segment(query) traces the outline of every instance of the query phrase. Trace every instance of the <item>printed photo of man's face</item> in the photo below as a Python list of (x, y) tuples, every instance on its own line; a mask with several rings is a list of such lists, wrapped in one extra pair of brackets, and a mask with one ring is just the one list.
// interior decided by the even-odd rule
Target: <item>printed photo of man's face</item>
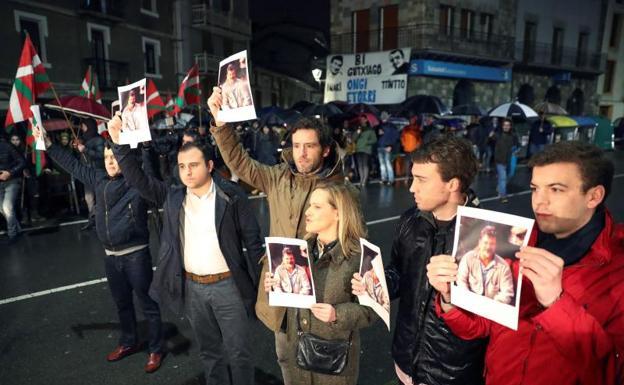
[(343, 64), (343, 60), (342, 56), (335, 56), (331, 58), (330, 63), (330, 68), (329, 66), (330, 73), (334, 76), (338, 75), (340, 71)]
[(404, 59), (404, 55), (402, 51), (400, 50), (393, 50), (389, 55), (389, 57), (390, 61), (395, 69), (397, 69), (403, 65), (405, 60)]

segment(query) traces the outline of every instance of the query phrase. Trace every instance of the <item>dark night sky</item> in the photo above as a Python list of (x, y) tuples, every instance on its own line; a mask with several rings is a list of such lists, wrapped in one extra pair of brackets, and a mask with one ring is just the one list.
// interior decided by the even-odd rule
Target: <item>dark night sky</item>
[(329, 0), (249, 0), (251, 21), (261, 27), (270, 24), (278, 23), (282, 22), (297, 23), (301, 25), (318, 29), (324, 33), (327, 38), (329, 36), (330, 10)]

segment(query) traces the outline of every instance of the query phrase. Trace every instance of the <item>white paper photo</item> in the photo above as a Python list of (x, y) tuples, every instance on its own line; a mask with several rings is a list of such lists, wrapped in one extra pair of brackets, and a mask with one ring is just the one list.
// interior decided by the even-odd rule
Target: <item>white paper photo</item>
[(522, 247), (527, 245), (534, 223), (533, 219), (493, 211), (462, 206), (458, 208), (454, 241), (453, 255), (459, 264), (457, 279), (451, 286), (451, 303), (457, 306), (513, 329), (517, 330), (522, 277), (521, 273), (515, 278), (512, 269), (512, 263), (515, 259), (515, 253)]
[(364, 239), (360, 237), (361, 255), (359, 273), (362, 277), (366, 288), (366, 294), (358, 295), (358, 299), (361, 305), (371, 307), (380, 317), (386, 324), (390, 331), (390, 304), (389, 293), (385, 278), (385, 273), (380, 248)]
[(132, 148), (136, 148), (139, 142), (151, 141), (151, 136), (146, 104), (146, 78), (134, 83), (124, 86), (118, 88), (118, 95), (120, 103), (121, 116), (122, 120), (122, 127), (120, 135), (120, 144), (129, 144)]
[(225, 59), (220, 62), (219, 71), (218, 84), (221, 89), (222, 97), (222, 105), (221, 109), (218, 113), (216, 120), (223, 122), (234, 122), (257, 119), (249, 79), (247, 51), (242, 51), (231, 56)]
[(267, 237), (265, 238), (269, 269), (277, 281), (269, 293), (269, 306), (276, 306), (302, 308), (310, 308), (316, 301), (313, 277), (311, 273), (307, 242), (299, 239), (279, 237)]
[(30, 121), (32, 128), (32, 132), (35, 139), (35, 150), (45, 151), (46, 149), (44, 138), (45, 132), (40, 112), (40, 105), (31, 105), (30, 108), (33, 116)]

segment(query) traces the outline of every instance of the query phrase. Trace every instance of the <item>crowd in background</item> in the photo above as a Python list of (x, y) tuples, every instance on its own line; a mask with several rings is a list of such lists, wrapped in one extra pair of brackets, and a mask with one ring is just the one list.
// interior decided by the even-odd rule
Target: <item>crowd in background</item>
[[(399, 179), (410, 180), (410, 155), (423, 144), (440, 135), (451, 135), (465, 137), (472, 143), (474, 152), (480, 163), (480, 170), (487, 175), (496, 171), (498, 193), (502, 202), (506, 202), (507, 186), (514, 175), (521, 143), (510, 119), (471, 117), (469, 123), (456, 119), (445, 119), (430, 115), (413, 116), (409, 119), (393, 120), (385, 110), (378, 121), (366, 113), (343, 120), (325, 119), (332, 131), (332, 137), (338, 146), (343, 162), (344, 174), (354, 185), (364, 188), (372, 178), (384, 185), (392, 185)], [(94, 197), (93, 190), (76, 181), (60, 167), (48, 159), (40, 175), (36, 175), (33, 157), (25, 143), (26, 129), (17, 127), (7, 136), (0, 139), (6, 145), (0, 146), (0, 170), (12, 170), (10, 180), (0, 183), (12, 187), (2, 194), (2, 211), (8, 222), (9, 235), (13, 238), (19, 233), (20, 226), (33, 226), (47, 218), (56, 219), (70, 217), (81, 212), (88, 212), (89, 221), (82, 229), (93, 228)], [(144, 147), (144, 163), (159, 178), (171, 184), (179, 183), (176, 164), (178, 150), (184, 142), (199, 141), (215, 145), (207, 129), (195, 126), (187, 129), (161, 129), (152, 131), (152, 142)], [(287, 125), (262, 125), (260, 119), (236, 124), (236, 132), (244, 148), (255, 159), (264, 164), (273, 165), (282, 161), (280, 152), (289, 146), (289, 130)], [(77, 124), (77, 136), (70, 130), (50, 132), (51, 140), (71, 150), (75, 157), (91, 167), (103, 168), (103, 148), (107, 133), (98, 134), (97, 123), (92, 119), (81, 119)], [(532, 124), (525, 159), (540, 151), (552, 140), (553, 128), (542, 116)], [(217, 165), (227, 176), (229, 172), (217, 155)], [(229, 174), (230, 179), (238, 183), (237, 175)], [(255, 189), (249, 189), (252, 194), (263, 193)]]

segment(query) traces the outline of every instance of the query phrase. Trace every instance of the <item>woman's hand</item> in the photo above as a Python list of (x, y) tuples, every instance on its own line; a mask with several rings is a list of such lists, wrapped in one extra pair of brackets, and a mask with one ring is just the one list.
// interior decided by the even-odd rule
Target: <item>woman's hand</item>
[(328, 323), (336, 321), (336, 312), (334, 307), (330, 304), (321, 303), (317, 303), (312, 305), (310, 310), (315, 317), (320, 320), (324, 322)]
[(273, 278), (272, 273), (266, 271), (265, 275), (264, 286), (265, 292), (269, 292), (272, 290), (273, 286), (278, 284), (278, 280)]
[(356, 272), (356, 273), (353, 274), (353, 277), (351, 281), (352, 290), (352, 294), (357, 296), (365, 294), (365, 289), (366, 291), (365, 285), (363, 279), (360, 274)]

